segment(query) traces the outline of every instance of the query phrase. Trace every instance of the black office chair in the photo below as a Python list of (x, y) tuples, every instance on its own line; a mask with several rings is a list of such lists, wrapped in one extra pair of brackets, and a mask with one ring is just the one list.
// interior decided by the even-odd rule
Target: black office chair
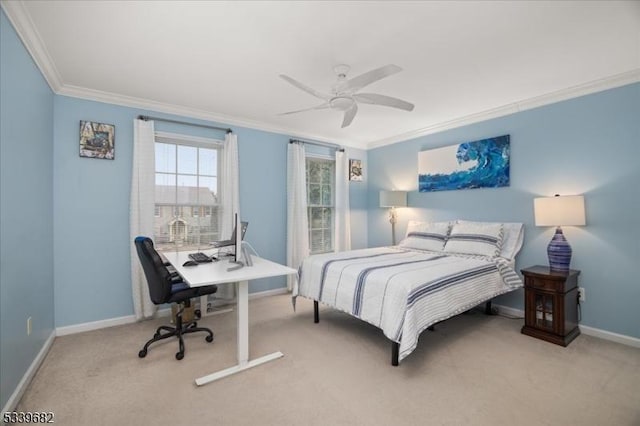
[(151, 238), (140, 236), (135, 238), (135, 246), (148, 283), (150, 297), (153, 303), (157, 305), (168, 303), (176, 303), (180, 304), (176, 319), (176, 327), (160, 326), (156, 331), (152, 339), (147, 342), (137, 355), (143, 359), (147, 354), (148, 348), (153, 343), (175, 335), (179, 340), (179, 352), (174, 356), (180, 361), (184, 356), (185, 351), (183, 338), (183, 334), (203, 331), (208, 333), (207, 342), (213, 342), (213, 333), (209, 328), (198, 327), (196, 321), (183, 323), (182, 315), (185, 308), (190, 306), (190, 299), (201, 296), (215, 293), (218, 289), (216, 285), (190, 288), (182, 279), (179, 274), (170, 272), (155, 249)]

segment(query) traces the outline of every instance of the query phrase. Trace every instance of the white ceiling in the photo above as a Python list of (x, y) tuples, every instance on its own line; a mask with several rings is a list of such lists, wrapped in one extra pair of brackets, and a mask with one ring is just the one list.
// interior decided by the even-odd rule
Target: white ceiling
[[(538, 2), (385, 2), (331, 2), (41, 1), (3, 1), (3, 7), (56, 93), (111, 102), (245, 126), (364, 148), (380, 145), (640, 80), (640, 2)], [(401, 98), (417, 105), (412, 113), (378, 106), (362, 105), (352, 125), (341, 130), (342, 114), (328, 109), (281, 117), (278, 113), (317, 105), (320, 101), (277, 77), (283, 73), (326, 93), (336, 79), (332, 67), (343, 62), (351, 66), (351, 77), (387, 64), (396, 64), (405, 70), (369, 86), (365, 91)]]

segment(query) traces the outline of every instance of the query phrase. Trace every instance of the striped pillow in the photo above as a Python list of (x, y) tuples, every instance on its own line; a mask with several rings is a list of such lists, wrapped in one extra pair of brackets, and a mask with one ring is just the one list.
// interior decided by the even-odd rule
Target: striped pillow
[(408, 224), (406, 238), (399, 243), (400, 246), (408, 248), (433, 251), (442, 251), (449, 232), (450, 226), (450, 222), (424, 222), (410, 221)]
[[(523, 223), (504, 222), (502, 223), (503, 229), (503, 237), (501, 249), (499, 256), (513, 261), (522, 247), (524, 235), (524, 228)], [(475, 222), (463, 220), (458, 220), (457, 223), (491, 224), (499, 224), (499, 222)]]
[(501, 223), (491, 224), (467, 223), (455, 223), (453, 227), (444, 248), (444, 252), (478, 255), (482, 255), (492, 257), (499, 256), (503, 238), (503, 226)]

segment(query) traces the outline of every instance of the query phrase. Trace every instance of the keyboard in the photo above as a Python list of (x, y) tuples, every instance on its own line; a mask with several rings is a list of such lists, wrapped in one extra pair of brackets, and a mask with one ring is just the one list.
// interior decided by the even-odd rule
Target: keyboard
[(187, 256), (196, 262), (201, 263), (205, 263), (212, 262), (212, 258), (205, 254), (201, 252), (196, 252), (198, 253), (192, 253)]

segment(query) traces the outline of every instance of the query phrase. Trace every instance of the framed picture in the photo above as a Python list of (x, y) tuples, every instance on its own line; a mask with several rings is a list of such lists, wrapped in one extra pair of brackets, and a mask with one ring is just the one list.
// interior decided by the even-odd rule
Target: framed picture
[(113, 160), (115, 155), (115, 125), (80, 120), (80, 157), (85, 157), (103, 159), (109, 159)]
[(504, 135), (496, 137), (419, 152), (418, 163), (418, 174), (419, 192), (425, 192), (488, 187), (492, 188), (509, 186), (510, 180), (510, 135)]
[(362, 164), (361, 160), (354, 159), (350, 159), (349, 162), (349, 180), (352, 181), (361, 181), (363, 180), (362, 169)]

